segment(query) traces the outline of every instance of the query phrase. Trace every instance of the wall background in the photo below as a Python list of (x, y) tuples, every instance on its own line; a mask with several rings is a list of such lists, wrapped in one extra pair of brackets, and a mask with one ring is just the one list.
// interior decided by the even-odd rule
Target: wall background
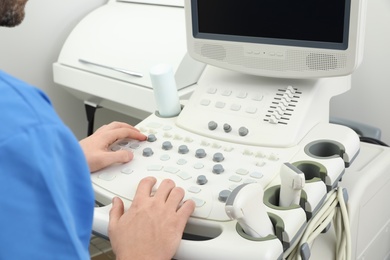
[[(42, 0), (30, 0), (27, 4), (25, 21), (18, 27), (9, 29), (0, 27), (0, 68), (44, 90), (50, 97), (57, 112), (64, 121), (74, 132), (79, 139), (85, 137), (87, 129), (87, 124), (85, 116), (83, 102), (74, 97), (53, 82), (52, 75), (52, 63), (56, 61), (62, 46), (70, 32), (85, 15), (94, 9), (106, 3), (108, 0), (68, 0), (64, 1)], [(376, 126), (382, 129), (382, 140), (390, 145), (390, 47), (390, 0), (368, 0), (368, 9), (364, 60), (359, 69), (354, 73), (352, 81), (352, 88), (349, 92), (334, 98), (331, 102), (331, 115), (346, 118)], [(137, 120), (128, 117), (105, 109), (101, 109), (97, 111), (96, 127), (114, 120), (126, 121), (136, 125)]]

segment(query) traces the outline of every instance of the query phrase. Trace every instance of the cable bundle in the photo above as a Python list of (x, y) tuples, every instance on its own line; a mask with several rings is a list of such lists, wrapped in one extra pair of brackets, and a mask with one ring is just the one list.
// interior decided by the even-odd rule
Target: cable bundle
[(337, 242), (336, 255), (337, 260), (351, 260), (351, 238), (349, 218), (346, 204), (347, 196), (346, 189), (340, 188), (330, 191), (324, 204), (318, 212), (309, 222), (297, 246), (292, 249), (290, 255), (287, 250), (284, 255), (288, 255), (287, 260), (307, 260), (311, 256), (301, 252), (301, 249), (306, 247), (312, 243), (321, 233), (324, 230), (333, 222)]

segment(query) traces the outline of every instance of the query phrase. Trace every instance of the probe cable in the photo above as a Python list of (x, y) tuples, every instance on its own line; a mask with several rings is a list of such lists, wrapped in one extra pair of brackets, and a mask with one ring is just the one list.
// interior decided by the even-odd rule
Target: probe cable
[(300, 250), (304, 244), (310, 245), (327, 227), (333, 220), (336, 239), (336, 259), (341, 260), (351, 260), (351, 237), (348, 213), (343, 188), (339, 187), (339, 188), (328, 193), (327, 198), (324, 204), (315, 216), (311, 219), (298, 244), (291, 252), (287, 258), (287, 260), (302, 260)]

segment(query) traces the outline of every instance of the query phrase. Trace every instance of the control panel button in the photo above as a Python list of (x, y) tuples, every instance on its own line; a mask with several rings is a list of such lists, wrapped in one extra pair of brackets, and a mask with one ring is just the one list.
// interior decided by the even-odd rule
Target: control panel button
[(149, 136), (148, 134), (147, 141), (150, 142), (155, 142), (157, 139), (155, 135), (154, 134), (150, 134)]
[(202, 185), (206, 184), (208, 181), (205, 175), (199, 175), (197, 178), (197, 184)]
[(153, 155), (154, 153), (152, 149), (150, 148), (144, 148), (143, 153), (142, 153), (144, 157), (149, 157)]
[(224, 203), (226, 202), (231, 193), (231, 191), (227, 190), (223, 190), (219, 193), (218, 200)]
[(222, 153), (217, 152), (217, 154), (216, 152), (213, 156), (213, 161), (216, 162), (222, 162), (224, 159), (224, 157)]
[(210, 121), (208, 124), (208, 129), (211, 130), (215, 130), (218, 126), (218, 124), (214, 121)]
[(185, 145), (180, 145), (178, 149), (178, 153), (181, 154), (187, 154), (189, 151), (188, 147)]
[(170, 141), (165, 141), (164, 143), (163, 141), (162, 148), (164, 150), (168, 150), (172, 149), (173, 146), (172, 145)]
[(232, 128), (229, 124), (225, 123), (223, 126), (223, 130), (227, 133), (229, 133), (232, 129)]
[(242, 136), (246, 136), (248, 134), (249, 130), (245, 127), (240, 127), (239, 130), (239, 135)]
[(213, 168), (212, 172), (216, 174), (220, 174), (224, 172), (224, 169), (222, 165), (221, 164), (217, 164), (213, 166)]
[(195, 155), (196, 158), (202, 158), (206, 157), (207, 154), (206, 153), (204, 149), (197, 149)]

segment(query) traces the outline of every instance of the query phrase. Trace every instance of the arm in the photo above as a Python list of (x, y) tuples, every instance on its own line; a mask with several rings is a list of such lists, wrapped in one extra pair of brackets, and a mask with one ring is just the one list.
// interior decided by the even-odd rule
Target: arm
[(83, 150), (91, 172), (95, 172), (112, 164), (117, 163), (123, 163), (128, 162), (133, 159), (133, 154), (128, 151), (121, 150), (113, 152), (108, 149), (111, 144), (120, 139), (128, 138), (140, 140), (146, 140), (147, 137), (141, 133), (137, 129), (132, 126), (125, 123), (117, 122), (112, 122), (112, 123), (105, 125), (101, 127), (97, 130), (90, 136), (84, 139), (79, 142)]

